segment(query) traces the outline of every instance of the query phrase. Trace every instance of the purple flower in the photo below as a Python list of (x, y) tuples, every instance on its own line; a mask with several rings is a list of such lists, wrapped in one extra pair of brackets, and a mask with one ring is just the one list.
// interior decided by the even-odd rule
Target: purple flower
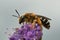
[(13, 32), (15, 33), (8, 39), (11, 40), (20, 40), (18, 39), (22, 40), (26, 39), (24, 40), (34, 40), (35, 38), (35, 40), (40, 38), (41, 36), (42, 38), (42, 32), (39, 25), (37, 24), (35, 25), (35, 29), (31, 29), (29, 28), (33, 25), (31, 24), (24, 24), (17, 32)]
[(16, 40), (16, 39), (12, 37), (10, 38), (8, 39), (10, 40)]

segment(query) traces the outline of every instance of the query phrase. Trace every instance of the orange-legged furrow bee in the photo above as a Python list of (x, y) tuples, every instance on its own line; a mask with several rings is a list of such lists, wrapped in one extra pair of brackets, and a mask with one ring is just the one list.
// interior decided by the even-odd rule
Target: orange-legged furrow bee
[(42, 25), (46, 28), (49, 29), (50, 27), (50, 22), (47, 20), (51, 20), (51, 19), (44, 16), (33, 14), (35, 13), (26, 13), (22, 16), (21, 17), (16, 9), (15, 10), (18, 15), (18, 16), (13, 15), (14, 17), (18, 17), (19, 19), (19, 24), (26, 22), (27, 23), (35, 23), (33, 22), (40, 24), (38, 25)]

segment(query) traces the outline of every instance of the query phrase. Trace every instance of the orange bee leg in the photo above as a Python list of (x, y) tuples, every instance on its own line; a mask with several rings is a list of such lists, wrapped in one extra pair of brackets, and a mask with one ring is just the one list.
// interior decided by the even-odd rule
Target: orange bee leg
[(42, 30), (42, 23), (40, 19), (41, 18), (37, 18), (37, 22), (40, 26), (41, 30)]

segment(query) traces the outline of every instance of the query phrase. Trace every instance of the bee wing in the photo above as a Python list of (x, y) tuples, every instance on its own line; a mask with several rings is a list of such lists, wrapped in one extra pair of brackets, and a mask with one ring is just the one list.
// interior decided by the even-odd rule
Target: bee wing
[(52, 20), (50, 18), (40, 15), (36, 15), (36, 16), (45, 18), (49, 20)]
[(47, 20), (52, 20), (50, 18), (43, 16), (39, 15), (35, 15), (41, 18), (40, 20), (42, 21), (43, 26), (47, 29), (51, 28), (50, 27), (50, 22)]

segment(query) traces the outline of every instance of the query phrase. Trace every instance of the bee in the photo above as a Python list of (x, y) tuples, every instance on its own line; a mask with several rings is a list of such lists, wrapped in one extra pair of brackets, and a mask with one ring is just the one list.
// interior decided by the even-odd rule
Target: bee
[[(50, 29), (50, 24), (49, 20), (52, 20), (50, 18), (40, 15), (39, 15), (32, 13), (25, 13), (24, 15), (20, 16), (20, 15), (16, 9), (15, 10), (18, 15), (19, 16), (13, 15), (12, 16), (19, 18), (19, 24), (26, 22), (27, 23), (32, 23), (34, 26), (37, 22), (38, 25), (40, 25), (41, 29), (42, 32), (42, 27), (43, 25), (46, 29)], [(38, 40), (42, 40), (42, 36), (41, 38)]]
[[(13, 15), (12, 16), (20, 18), (19, 19), (19, 24), (26, 22), (27, 23), (35, 23), (33, 22), (38, 23), (41, 27), (42, 25), (47, 29), (51, 28), (50, 27), (50, 23), (49, 20), (52, 20), (50, 18), (40, 15), (39, 15), (32, 13), (26, 13), (23, 15), (21, 17), (16, 9), (15, 10), (18, 15), (19, 16)], [(36, 21), (34, 21), (34, 20), (35, 20)]]

